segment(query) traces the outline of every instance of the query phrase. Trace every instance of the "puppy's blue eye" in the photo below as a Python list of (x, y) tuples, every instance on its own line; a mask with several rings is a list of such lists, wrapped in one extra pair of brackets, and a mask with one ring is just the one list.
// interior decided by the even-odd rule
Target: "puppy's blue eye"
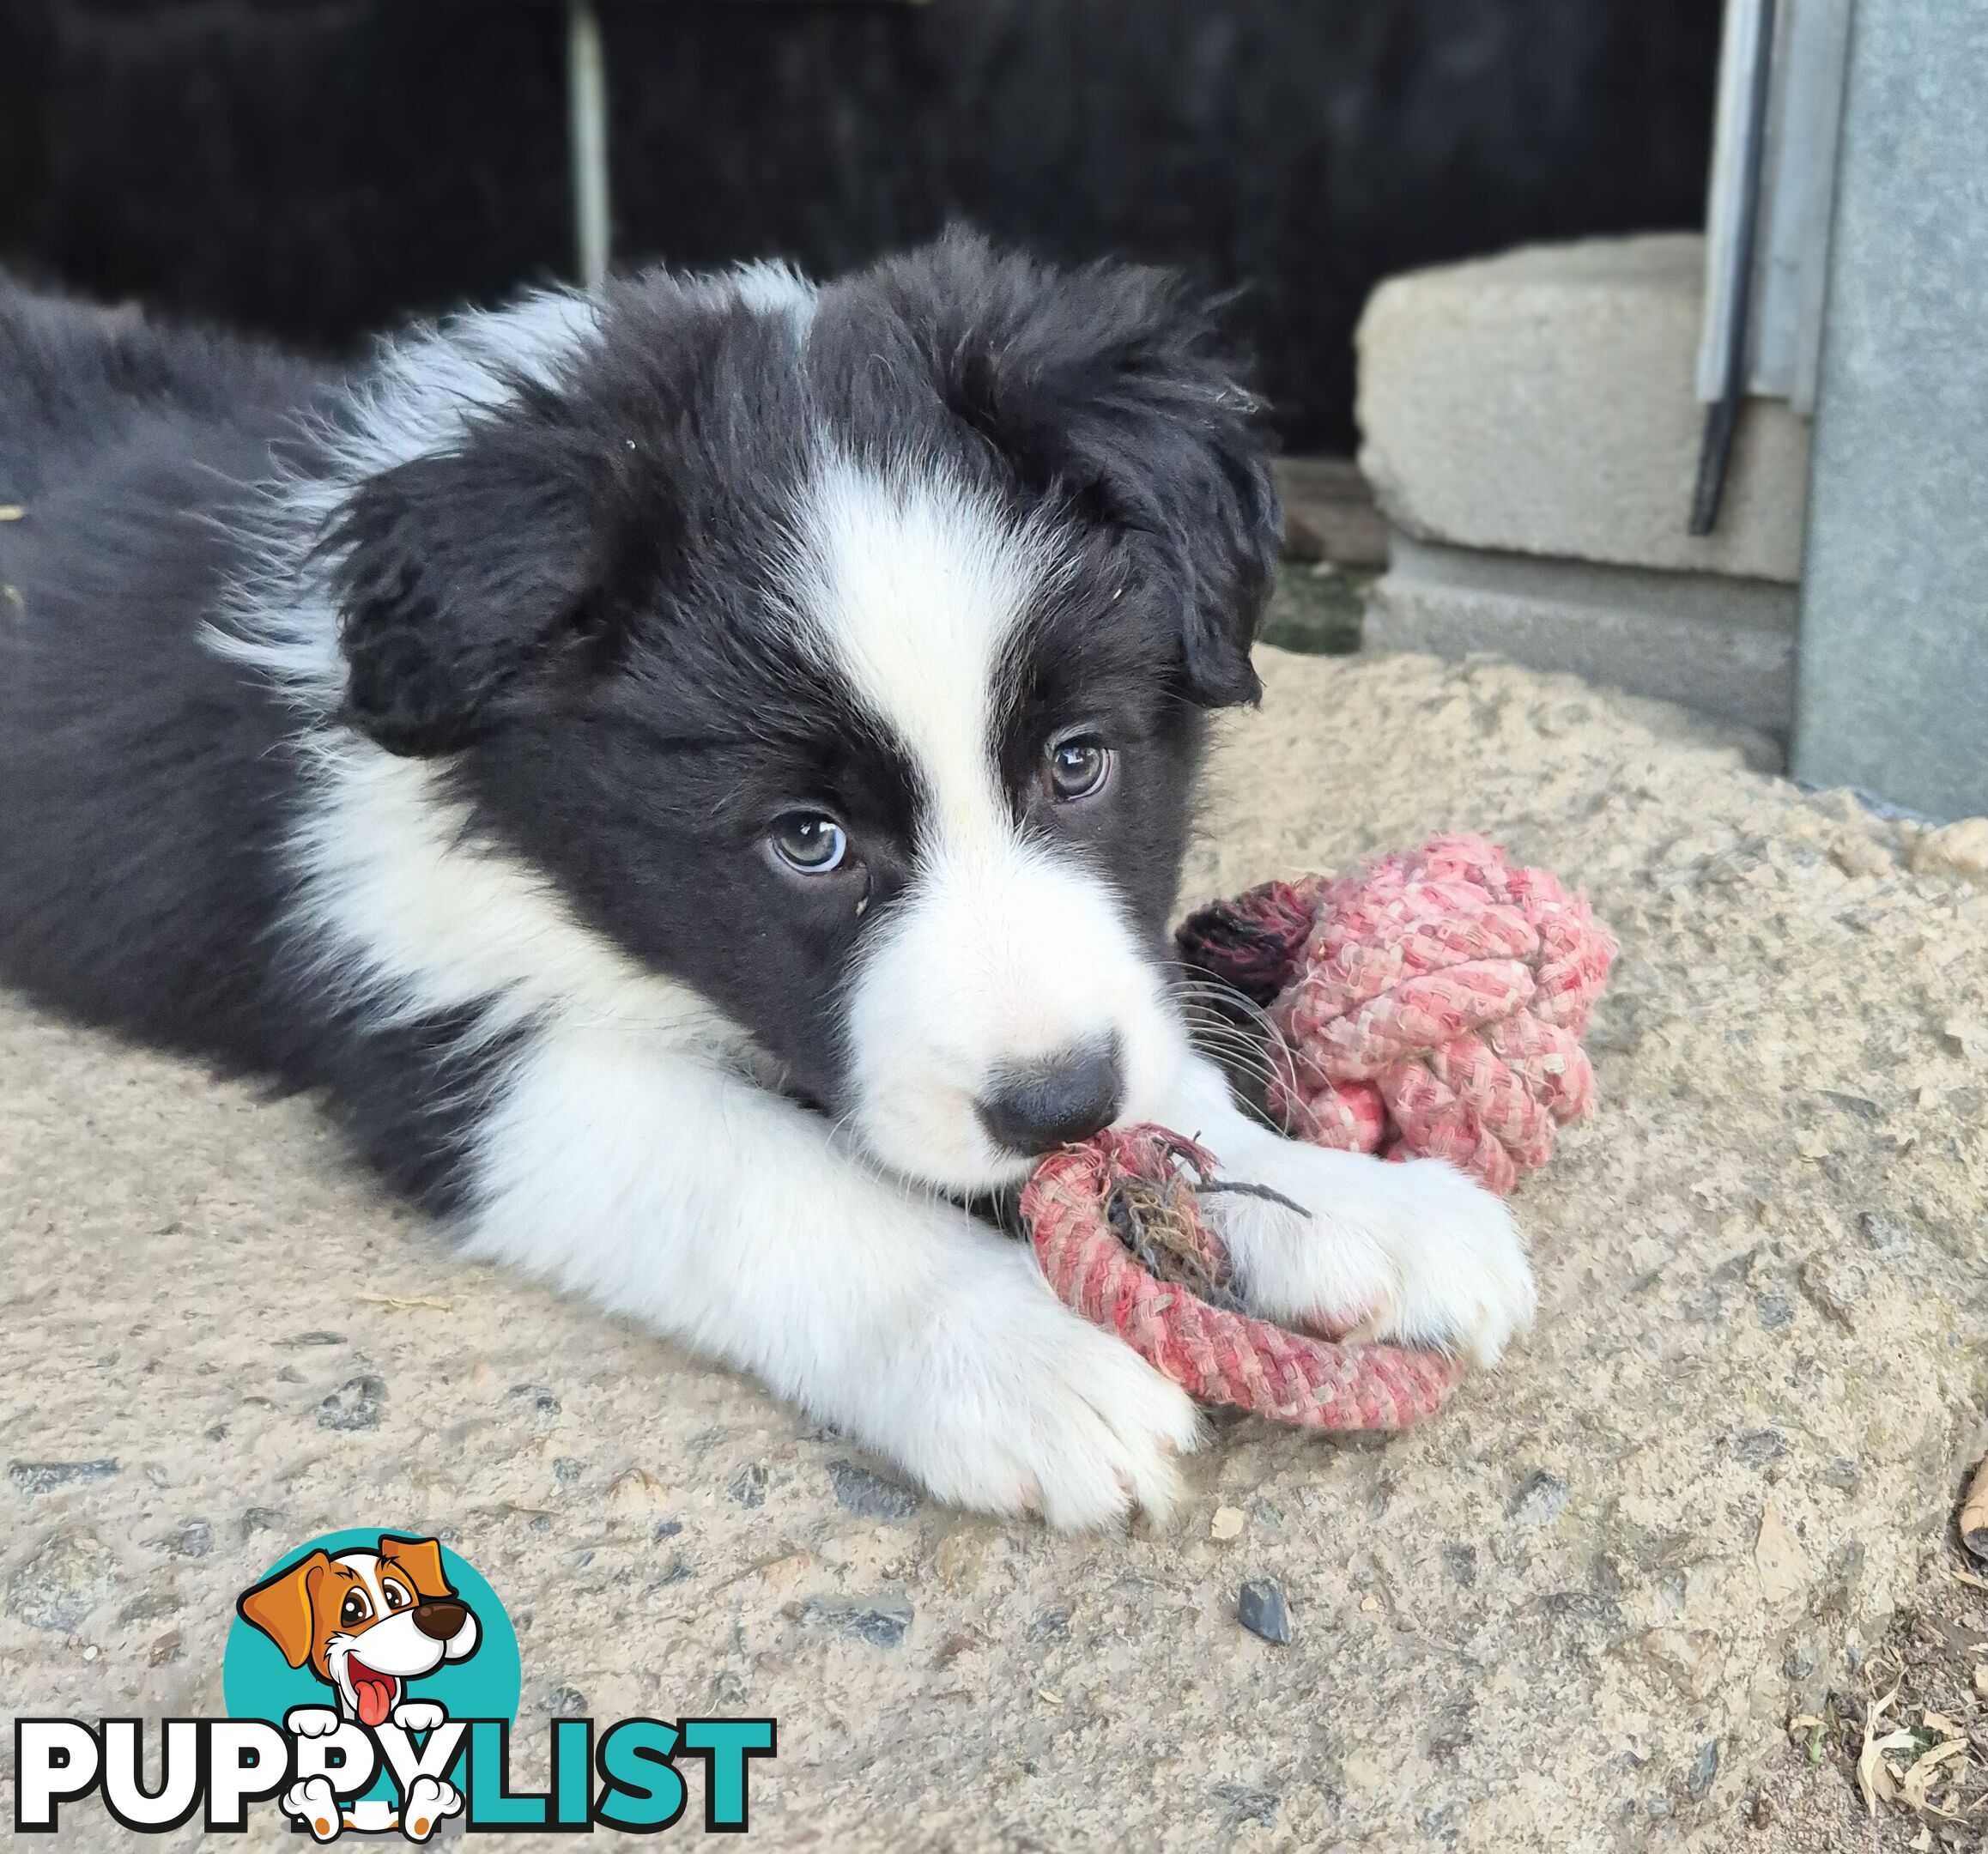
[(1113, 755), (1100, 740), (1090, 736), (1077, 736), (1052, 743), (1047, 752), (1047, 772), (1052, 790), (1058, 799), (1067, 803), (1092, 796), (1103, 788), (1111, 773)]
[(823, 813), (795, 811), (776, 820), (769, 834), (769, 845), (780, 861), (797, 873), (812, 876), (829, 873), (843, 863), (848, 844), (845, 831), (835, 821)]

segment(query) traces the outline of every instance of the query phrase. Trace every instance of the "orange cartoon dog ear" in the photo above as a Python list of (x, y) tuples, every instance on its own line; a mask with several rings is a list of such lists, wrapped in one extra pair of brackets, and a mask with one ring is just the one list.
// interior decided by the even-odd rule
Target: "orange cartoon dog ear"
[(417, 1596), (427, 1601), (454, 1596), (456, 1593), (448, 1582), (443, 1568), (439, 1544), (433, 1538), (408, 1538), (383, 1535), (379, 1541), (379, 1556), (402, 1570), (411, 1580)]
[(266, 1634), (280, 1649), (292, 1669), (302, 1666), (315, 1646), (311, 1596), (312, 1585), (318, 1574), (330, 1565), (327, 1554), (321, 1549), (244, 1592), (238, 1600), (238, 1611), (244, 1620)]

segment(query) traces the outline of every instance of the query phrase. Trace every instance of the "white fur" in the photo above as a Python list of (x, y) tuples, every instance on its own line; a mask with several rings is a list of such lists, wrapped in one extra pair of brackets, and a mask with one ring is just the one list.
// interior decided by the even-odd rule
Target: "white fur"
[[(828, 458), (803, 511), (788, 575), (795, 615), (826, 670), (853, 682), (918, 768), (930, 821), (914, 880), (857, 971), (851, 1011), (856, 1107), (835, 1127), (755, 1083), (763, 1062), (744, 1032), (685, 987), (647, 972), (582, 925), (545, 880), (516, 857), (471, 841), (430, 771), (335, 726), (306, 727), (309, 815), (291, 847), (300, 886), (294, 924), (334, 978), (384, 1021), (474, 1007), (473, 1038), (530, 1027), (484, 1110), (464, 1233), (472, 1253), (518, 1264), (741, 1367), (906, 1468), (938, 1497), (996, 1512), (1035, 1508), (1058, 1526), (1094, 1525), (1169, 1505), (1197, 1421), (1182, 1392), (1052, 1298), (1027, 1255), (924, 1187), (978, 1188), (1026, 1169), (986, 1140), (973, 1102), (997, 1068), (1115, 1033), (1127, 1075), (1124, 1114), (1201, 1134), (1237, 1177), (1256, 1177), (1307, 1206), (1309, 1219), (1239, 1197), (1225, 1212), (1246, 1293), (1267, 1313), (1354, 1324), (1493, 1357), (1531, 1312), (1524, 1251), (1501, 1205), (1439, 1166), (1395, 1167), (1291, 1146), (1246, 1120), (1186, 1036), (1105, 884), (1021, 839), (997, 779), (991, 733), (1002, 653), (1020, 616), (1058, 571), (1049, 541), (911, 465), (882, 479)], [(557, 293), (494, 315), (464, 317), (385, 353), (333, 477), (272, 491), (264, 573), (245, 585), (217, 647), (255, 663), (316, 724), (336, 706), (342, 680), (328, 587), (307, 547), (328, 509), (364, 476), (458, 436), (466, 417), (501, 400), (506, 368), (553, 379), (597, 327), (591, 300)], [(760, 270), (700, 283), (804, 327), (812, 297), (791, 276)]]
[(473, 1253), (539, 1272), (741, 1368), (903, 1465), (940, 1498), (997, 1513), (1035, 1507), (1061, 1527), (1104, 1524), (1137, 1505), (1163, 1513), (1177, 1487), (1171, 1454), (1193, 1445), (1197, 1421), (1188, 1399), (1121, 1343), (1064, 1308), (1041, 1281), (1027, 1252), (950, 1205), (878, 1174), (820, 1118), (730, 1073), (597, 1030), (571, 1027), (540, 1038), (485, 1130), (482, 1207), (469, 1243)]
[(906, 1176), (956, 1191), (990, 1188), (1024, 1175), (1031, 1161), (994, 1144), (974, 1110), (997, 1072), (1112, 1039), (1118, 1047), (1128, 1106), (1156, 1105), (1174, 1083), (1184, 1045), (1158, 972), (1139, 948), (1109, 886), (1074, 862), (1056, 859), (1022, 837), (995, 760), (1004, 656), (1031, 603), (1054, 586), (1061, 565), (1051, 536), (1011, 519), (938, 471), (877, 475), (833, 457), (821, 464), (803, 512), (791, 593), (824, 666), (848, 681), (900, 742), (917, 773), (924, 809), (915, 876), (874, 935), (850, 989), (851, 1124), (871, 1154)]

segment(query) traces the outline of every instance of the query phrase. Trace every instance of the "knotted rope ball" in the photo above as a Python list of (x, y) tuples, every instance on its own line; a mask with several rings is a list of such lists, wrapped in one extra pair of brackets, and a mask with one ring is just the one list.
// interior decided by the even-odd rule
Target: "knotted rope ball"
[[(1263, 1015), (1271, 1082), (1267, 1105), (1294, 1136), (1340, 1149), (1447, 1159), (1501, 1194), (1551, 1155), (1555, 1129), (1592, 1108), (1594, 1076), (1579, 1039), (1618, 948), (1582, 898), (1544, 871), (1515, 865), (1484, 839), (1445, 834), (1352, 877), (1269, 883), (1192, 915), (1177, 938), (1187, 966), (1233, 990)], [(1234, 1404), (1282, 1421), (1330, 1429), (1399, 1428), (1441, 1407), (1458, 1377), (1447, 1358), (1384, 1345), (1348, 1346), (1246, 1317), (1232, 1292), (1227, 1251), (1200, 1215), (1200, 1193), (1249, 1187), (1218, 1179), (1214, 1155), (1167, 1129), (1112, 1130), (1044, 1159), (1024, 1191), (1021, 1210), (1046, 1278), (1068, 1306), (1118, 1334), (1200, 1401)]]
[(1500, 1195), (1551, 1156), (1555, 1128), (1591, 1111), (1595, 1082), (1579, 1039), (1618, 948), (1579, 894), (1570, 894), (1549, 872), (1512, 864), (1501, 851), (1477, 836), (1442, 835), (1351, 877), (1268, 883), (1191, 916), (1177, 936), (1184, 959), (1265, 1008), (1275, 1039), (1269, 1106), (1294, 1136), (1342, 1149), (1446, 1159)]

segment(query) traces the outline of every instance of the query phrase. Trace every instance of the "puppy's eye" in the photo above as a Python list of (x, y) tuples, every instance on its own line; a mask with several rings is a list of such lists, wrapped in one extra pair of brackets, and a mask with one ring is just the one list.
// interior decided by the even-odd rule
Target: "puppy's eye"
[(397, 1583), (388, 1581), (383, 1585), (385, 1600), (390, 1611), (397, 1611), (407, 1607), (414, 1601), (408, 1591)]
[(344, 1627), (354, 1627), (368, 1620), (373, 1614), (372, 1606), (365, 1592), (355, 1588), (347, 1594), (341, 1609), (340, 1621)]
[(1048, 778), (1052, 791), (1059, 801), (1071, 802), (1094, 796), (1104, 787), (1110, 776), (1113, 762), (1112, 752), (1094, 735), (1071, 736), (1052, 744), (1046, 754)]
[(789, 868), (802, 875), (816, 876), (832, 872), (844, 862), (847, 849), (847, 837), (841, 826), (827, 815), (820, 812), (794, 811), (776, 820), (767, 840), (776, 857)]

